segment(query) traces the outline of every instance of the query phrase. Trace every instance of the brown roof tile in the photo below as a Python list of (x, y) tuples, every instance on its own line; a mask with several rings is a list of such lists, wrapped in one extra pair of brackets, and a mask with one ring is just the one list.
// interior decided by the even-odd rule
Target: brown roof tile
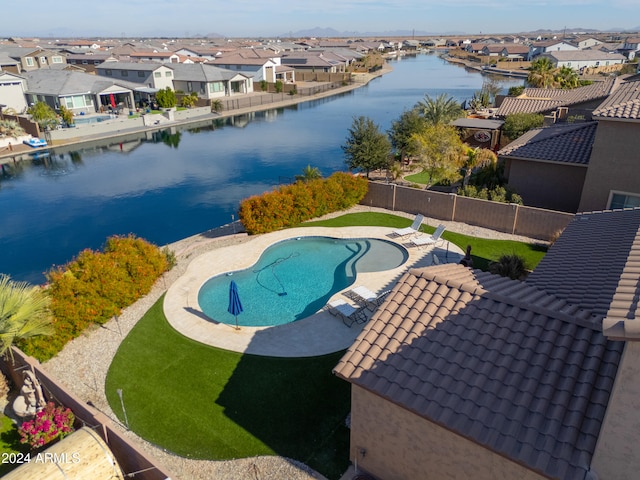
[(640, 81), (632, 81), (623, 83), (600, 105), (592, 113), (593, 117), (600, 118), (633, 119), (640, 119)]
[[(575, 310), (564, 298), (554, 296), (539, 288), (455, 265), (444, 265), (423, 269), (409, 270), (334, 370), (336, 374), (399, 405), (553, 478), (582, 478), (588, 468), (620, 356), (622, 342), (607, 341), (590, 315), (580, 315), (576, 321), (566, 312)], [(418, 316), (414, 322), (422, 326), (423, 334), (411, 338), (406, 336), (407, 313), (419, 305), (432, 313)], [(381, 350), (373, 352), (368, 344), (374, 337)], [(392, 322), (392, 317), (402, 317), (402, 321)], [(359, 366), (354, 373), (352, 364)]]
[(500, 156), (510, 158), (521, 158), (542, 161), (556, 162), (580, 165), (588, 165), (597, 127), (597, 121), (579, 124), (569, 125), (555, 125), (550, 127), (531, 130), (509, 144), (498, 152)]
[(524, 90), (523, 94), (517, 97), (506, 97), (496, 112), (496, 116), (503, 117), (516, 113), (543, 113), (550, 112), (562, 106), (568, 106), (577, 105), (586, 102), (606, 98), (617, 84), (614, 78), (610, 78), (602, 82), (594, 82), (593, 84), (568, 90), (560, 89), (549, 89), (529, 88)]

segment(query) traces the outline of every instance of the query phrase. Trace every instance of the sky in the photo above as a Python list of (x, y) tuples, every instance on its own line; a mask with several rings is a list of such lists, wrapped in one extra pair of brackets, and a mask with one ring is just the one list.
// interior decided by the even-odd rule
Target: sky
[(638, 0), (552, 0), (528, 1), (521, 6), (522, 0), (458, 0), (454, 1), (432, 0), (303, 0), (299, 1), (267, 0), (116, 0), (88, 2), (84, 0), (32, 0), (27, 3), (7, 0), (1, 9), (3, 24), (0, 36), (45, 37), (190, 37), (215, 33), (228, 37), (281, 37), (317, 27), (334, 29), (349, 36), (365, 33), (381, 33), (401, 30), (431, 34), (479, 34), (528, 32), (540, 29), (562, 30), (593, 29), (601, 30), (622, 29), (630, 30), (639, 28)]

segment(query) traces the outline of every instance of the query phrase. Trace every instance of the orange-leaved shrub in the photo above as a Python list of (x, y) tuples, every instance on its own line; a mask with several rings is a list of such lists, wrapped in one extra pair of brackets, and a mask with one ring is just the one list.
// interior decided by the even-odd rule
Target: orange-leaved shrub
[(333, 212), (343, 210), (359, 203), (368, 191), (368, 182), (365, 178), (342, 172), (337, 172), (326, 179), (317, 179), (306, 182), (300, 181), (290, 185), (282, 186), (272, 191), (245, 199), (241, 202), (239, 216), (246, 230), (250, 234), (265, 233), (297, 225), (307, 220)]
[(48, 286), (47, 290), (51, 298), (51, 309), (55, 334), (47, 337), (33, 337), (18, 344), (26, 353), (44, 361), (54, 356), (71, 340), (77, 337), (88, 327), (95, 324), (104, 324), (138, 299), (150, 291), (156, 279), (172, 266), (171, 257), (154, 245), (140, 238), (129, 236), (116, 236), (108, 238), (103, 252), (98, 252), (88, 249), (81, 252), (75, 259), (64, 266), (54, 268), (47, 273)]

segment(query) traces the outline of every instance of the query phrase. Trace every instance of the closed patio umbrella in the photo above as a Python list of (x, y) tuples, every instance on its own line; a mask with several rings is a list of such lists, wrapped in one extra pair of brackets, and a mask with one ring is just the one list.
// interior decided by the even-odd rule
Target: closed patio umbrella
[(229, 293), (229, 301), (228, 312), (235, 316), (236, 325), (236, 329), (239, 329), (237, 318), (238, 315), (243, 312), (243, 308), (239, 296), (236, 282), (232, 280), (230, 284)]
[(112, 108), (116, 108), (116, 104), (114, 94), (110, 94), (110, 103)]

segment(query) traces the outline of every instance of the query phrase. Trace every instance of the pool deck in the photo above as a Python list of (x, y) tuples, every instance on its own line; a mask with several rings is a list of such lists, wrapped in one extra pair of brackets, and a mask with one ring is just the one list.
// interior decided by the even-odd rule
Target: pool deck
[[(163, 306), (165, 315), (172, 327), (185, 336), (204, 344), (228, 350), (258, 355), (282, 357), (307, 357), (327, 354), (346, 349), (351, 345), (365, 324), (358, 324), (348, 327), (340, 319), (323, 310), (307, 318), (283, 325), (268, 327), (239, 327), (223, 323), (217, 323), (204, 315), (198, 304), (198, 293), (202, 285), (213, 276), (250, 267), (257, 262), (263, 251), (272, 244), (287, 239), (308, 236), (324, 236), (336, 238), (377, 238), (395, 242), (406, 247), (410, 257), (406, 263), (396, 269), (381, 272), (359, 273), (353, 286), (363, 285), (376, 293), (391, 289), (408, 268), (431, 266), (435, 254), (441, 263), (452, 262), (457, 263), (465, 255), (458, 247), (443, 240), (436, 246), (421, 248), (409, 245), (409, 237), (391, 238), (393, 229), (381, 227), (349, 227), (339, 228), (310, 227), (285, 230), (257, 236), (242, 244), (224, 247), (203, 254), (193, 259), (185, 272), (167, 291)], [(339, 298), (349, 301), (339, 292), (330, 299)]]

